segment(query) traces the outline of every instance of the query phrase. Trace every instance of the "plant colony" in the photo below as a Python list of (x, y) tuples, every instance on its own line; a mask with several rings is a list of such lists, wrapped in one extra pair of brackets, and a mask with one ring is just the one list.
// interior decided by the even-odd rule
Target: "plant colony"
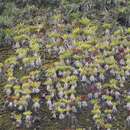
[[(127, 113), (126, 120), (128, 128), (130, 125), (130, 91), (125, 83), (129, 83), (130, 69), (130, 42), (129, 40), (130, 30), (119, 26), (119, 28), (114, 30), (110, 23), (102, 23), (102, 24), (92, 21), (86, 17), (82, 17), (80, 20), (66, 21), (60, 13), (58, 13), (51, 17), (50, 21), (53, 21), (51, 27), (43, 33), (43, 25), (41, 24), (33, 25), (19, 24), (11, 29), (5, 29), (5, 32), (14, 39), (15, 43), (13, 45), (14, 55), (12, 55), (0, 64), (0, 75), (4, 75), (6, 78), (6, 85), (3, 87), (6, 94), (6, 98), (5, 107), (12, 111), (11, 118), (14, 120), (17, 127), (23, 127), (32, 128), (35, 121), (38, 120), (37, 116), (43, 104), (41, 103), (45, 102), (51, 113), (53, 118), (57, 118), (61, 120), (78, 112), (83, 109), (87, 109), (91, 111), (92, 119), (94, 122), (97, 129), (104, 128), (102, 129), (110, 130), (113, 128), (112, 123), (115, 120), (118, 113), (118, 107), (122, 105), (122, 101), (126, 102), (124, 108)], [(44, 68), (45, 74), (45, 80), (40, 79), (40, 73)], [(45, 54), (44, 62), (40, 52)], [(104, 32), (99, 35), (100, 28)], [(45, 46), (44, 50), (41, 45)], [(48, 59), (49, 63), (46, 63)]]

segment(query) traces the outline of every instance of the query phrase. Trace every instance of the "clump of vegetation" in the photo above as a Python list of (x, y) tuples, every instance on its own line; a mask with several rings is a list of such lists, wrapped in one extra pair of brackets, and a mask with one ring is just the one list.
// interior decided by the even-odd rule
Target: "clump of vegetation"
[[(102, 129), (111, 130), (115, 128), (115, 127), (120, 129), (129, 128), (130, 124), (130, 118), (129, 114), (130, 110), (129, 91), (128, 85), (130, 73), (129, 63), (130, 65), (129, 29), (127, 25), (121, 26), (120, 20), (116, 21), (115, 17), (110, 15), (116, 10), (124, 16), (124, 13), (128, 15), (128, 8), (125, 2), (118, 1), (98, 0), (88, 0), (80, 1), (82, 0), (71, 1), (67, 0), (57, 1), (49, 1), (52, 4), (56, 2), (60, 6), (52, 8), (43, 6), (46, 10), (42, 9), (39, 4), (43, 4), (47, 5), (48, 1), (22, 1), (15, 0), (15, 3), (9, 2), (5, 5), (5, 9), (0, 17), (3, 26), (1, 28), (0, 43), (4, 44), (8, 43), (13, 51), (12, 55), (5, 58), (5, 60), (0, 62), (0, 81), (4, 82), (1, 87), (5, 96), (3, 96), (5, 103), (3, 106), (7, 111), (11, 113), (11, 118), (16, 128), (31, 129), (43, 129), (43, 122), (44, 123), (49, 122), (56, 129), (64, 128), (68, 127), (72, 128), (79, 127), (83, 127), (93, 129)], [(87, 7), (88, 14), (85, 13), (85, 7)], [(97, 14), (102, 11), (106, 11), (100, 15)], [(93, 19), (93, 14), (90, 10), (94, 12), (95, 18)], [(40, 6), (35, 7), (35, 3)], [(44, 126), (44, 130), (48, 128)], [(2, 76), (5, 78), (1, 80)]]

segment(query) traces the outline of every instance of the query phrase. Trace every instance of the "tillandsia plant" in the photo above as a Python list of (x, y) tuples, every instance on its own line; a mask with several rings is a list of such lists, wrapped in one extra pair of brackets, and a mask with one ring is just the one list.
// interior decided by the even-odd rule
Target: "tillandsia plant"
[[(13, 37), (16, 42), (13, 46), (15, 51), (14, 55), (5, 60), (3, 70), (4, 68), (7, 80), (7, 84), (5, 86), (5, 92), (7, 96), (5, 106), (6, 104), (7, 108), (14, 112), (12, 117), (16, 122), (15, 122), (17, 127), (25, 127), (29, 128), (33, 126), (33, 123), (35, 118), (35, 114), (39, 112), (40, 106), (40, 90), (41, 82), (39, 81), (40, 71), (39, 71), (41, 67), (42, 63), (41, 58), (39, 54), (40, 48), (40, 42), (38, 41), (36, 36), (29, 36), (29, 34), (33, 33), (29, 31), (33, 27), (28, 25), (26, 29), (22, 29), (24, 28), (22, 27), (26, 25), (18, 25), (12, 30), (14, 33), (14, 37)], [(16, 72), (18, 69), (19, 73), (17, 74)], [(20, 37), (24, 35), (27, 37)]]
[[(73, 115), (79, 114), (82, 110), (89, 111), (88, 113), (92, 118), (94, 129), (105, 129), (110, 130), (114, 127), (113, 123), (119, 110), (118, 107), (122, 106), (122, 98), (126, 97), (126, 106), (128, 113), (130, 108), (129, 99), (129, 93), (124, 93), (128, 89), (124, 84), (129, 81), (130, 71), (129, 63), (130, 65), (130, 53), (129, 42), (127, 38), (129, 35), (129, 29), (127, 30), (119, 26), (117, 30), (111, 31), (112, 27), (110, 23), (105, 23), (101, 24), (95, 21), (90, 20), (89, 18), (84, 16), (79, 20), (68, 21), (66, 22), (60, 12), (51, 17), (50, 28), (43, 33), (39, 32), (43, 30), (43, 24), (34, 25), (24, 24), (19, 24), (10, 30), (8, 29), (5, 31), (12, 36), (15, 41), (13, 45), (14, 55), (12, 55), (5, 60), (4, 64), (0, 64), (0, 76), (5, 71), (6, 81), (7, 81), (5, 85), (6, 101), (5, 106), (12, 111), (12, 117), (15, 121), (17, 127), (30, 128), (37, 127), (33, 125), (37, 116), (41, 116), (38, 111), (42, 109), (42, 103), (45, 102), (53, 118), (60, 119), (62, 120)], [(40, 75), (43, 66), (45, 70), (45, 79), (41, 80), (41, 75)], [(45, 60), (43, 65), (41, 53), (45, 53)], [(104, 32), (99, 35), (98, 32), (101, 27)], [(130, 120), (129, 114), (126, 118), (129, 125)], [(44, 45), (44, 49), (42, 51), (40, 41)]]
[[(75, 99), (75, 102), (79, 108), (82, 108), (81, 103), (84, 107), (88, 108), (91, 106), (94, 121), (97, 128), (112, 129), (112, 124), (115, 119), (115, 115), (117, 114), (117, 108), (121, 103), (121, 88), (123, 88), (126, 81), (128, 79), (129, 71), (128, 67), (129, 61), (127, 58), (129, 57), (128, 53), (129, 49), (128, 45), (129, 43), (124, 39), (120, 40), (120, 35), (124, 38), (122, 31), (123, 31), (120, 27), (120, 31), (119, 35), (116, 34), (117, 30), (113, 33), (114, 37), (109, 42), (106, 31), (111, 29), (111, 24), (104, 24), (103, 26), (105, 33), (102, 35), (105, 35), (103, 39), (100, 39), (97, 34), (98, 24), (96, 25), (87, 18), (83, 18), (78, 22), (73, 24), (73, 30), (69, 33), (69, 37), (63, 37), (59, 35), (64, 33), (63, 31), (58, 33), (58, 35), (53, 33), (51, 37), (55, 43), (50, 48), (51, 51), (55, 46), (59, 48), (55, 49), (55, 50), (59, 57), (59, 59), (54, 66), (57, 69), (46, 70), (51, 73), (52, 78), (48, 77), (50, 76), (49, 72), (47, 75), (48, 79), (48, 83), (46, 85), (49, 93), (48, 98), (48, 104), (55, 107), (62, 103), (62, 109), (56, 109), (55, 110), (54, 118), (56, 116), (56, 112), (60, 113), (59, 118), (62, 119), (65, 117), (65, 104), (63, 100), (56, 100), (58, 105), (54, 105), (50, 100), (50, 96), (53, 90), (53, 100), (58, 94), (58, 98), (67, 98), (66, 92), (67, 88), (72, 89), (67, 85), (69, 85), (71, 77), (73, 77), (72, 80), (75, 84), (75, 78), (77, 83), (79, 83), (75, 90), (80, 89), (82, 85), (86, 90), (85, 92), (89, 102), (82, 102), (82, 100), (79, 100), (78, 96), (70, 96), (70, 99)], [(62, 37), (62, 44), (58, 44), (58, 38)], [(75, 112), (79, 109), (70, 109), (75, 110), (70, 112)], [(69, 65), (69, 69), (65, 68)], [(55, 88), (59, 90), (55, 92)], [(53, 78), (56, 79), (53, 83)], [(54, 31), (57, 33), (58, 29)], [(52, 110), (51, 106), (50, 110)], [(108, 34), (111, 35), (111, 33)], [(54, 113), (54, 108), (53, 111)]]

